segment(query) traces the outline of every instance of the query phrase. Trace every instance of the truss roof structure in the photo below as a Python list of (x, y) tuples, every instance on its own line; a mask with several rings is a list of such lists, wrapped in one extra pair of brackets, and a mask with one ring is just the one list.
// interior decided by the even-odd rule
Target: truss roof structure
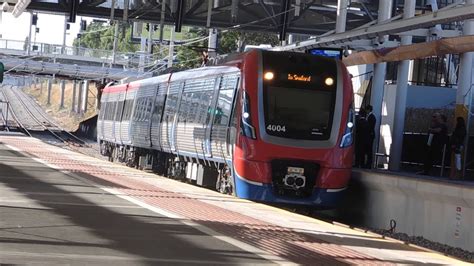
[[(332, 0), (227, 0), (139, 0), (32, 0), (27, 10), (61, 13), (69, 13), (71, 17), (76, 15), (109, 18), (114, 14), (114, 19), (137, 21), (145, 21), (158, 24), (161, 20), (162, 9), (164, 12), (164, 23), (178, 26), (187, 25), (221, 28), (231, 28), (252, 31), (268, 31), (278, 33), (284, 29), (286, 33), (310, 35), (319, 35), (335, 28), (337, 1)], [(347, 30), (361, 26), (377, 18), (378, 1), (370, 0), (353, 0), (348, 8), (347, 21)], [(283, 23), (283, 16), (287, 14), (287, 23)], [(111, 13), (111, 7), (114, 2), (115, 9)], [(288, 2), (289, 6), (284, 7), (285, 2)]]

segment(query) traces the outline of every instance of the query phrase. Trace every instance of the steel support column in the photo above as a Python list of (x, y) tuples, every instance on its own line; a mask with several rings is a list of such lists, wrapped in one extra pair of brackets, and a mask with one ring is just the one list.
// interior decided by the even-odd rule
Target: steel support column
[(209, 29), (209, 33), (208, 48), (208, 57), (210, 58), (214, 58), (216, 57), (217, 41), (217, 29)]
[(76, 97), (77, 85), (77, 81), (75, 80), (73, 80), (73, 88), (72, 95), (71, 110), (72, 112), (76, 112), (77, 108), (76, 110)]
[(154, 24), (150, 23), (149, 26), (148, 41), (147, 52), (148, 54), (152, 54), (153, 37), (154, 29), (153, 30)]
[(65, 80), (61, 80), (60, 83), (60, 104), (59, 108), (61, 109), (64, 108), (64, 100), (65, 88), (65, 84), (66, 86)]
[(175, 19), (175, 32), (181, 32), (182, 23), (184, 10), (184, 4), (185, 6), (184, 0), (177, 0), (176, 21)]
[(231, 21), (233, 22), (237, 21), (238, 13), (238, 5), (239, 1), (237, 0), (232, 0), (231, 5)]
[(346, 28), (347, 11), (348, 5), (348, 0), (338, 0), (337, 8), (336, 27), (335, 32), (338, 33), (344, 32)]
[(164, 29), (165, 14), (166, 8), (166, 0), (162, 0), (161, 3), (160, 23), (160, 49), (162, 44), (161, 43), (163, 39)]
[(31, 48), (31, 43), (32, 43), (31, 39), (32, 33), (32, 29), (31, 31), (33, 20), (33, 14), (34, 13), (30, 12), (30, 16), (29, 31), (28, 39), (26, 47), (27, 50), (26, 53), (29, 57), (30, 54)]
[[(372, 86), (371, 91), (371, 97), (370, 102), (373, 107), (373, 113), (376, 117), (375, 134), (374, 146), (372, 152), (374, 160), (375, 158), (375, 154), (378, 150), (379, 143), (380, 139), (380, 128), (382, 115), (382, 107), (384, 90), (386, 70), (387, 63), (379, 63), (375, 64), (374, 71)], [(378, 22), (379, 24), (389, 19), (391, 15), (392, 4), (392, 0), (380, 0), (378, 14), (379, 12)], [(384, 36), (375, 41), (385, 41), (388, 36)]]
[(61, 54), (65, 54), (66, 50), (65, 52), (66, 43), (67, 27), (67, 17), (65, 14), (64, 19), (64, 24), (63, 39), (62, 43)]
[(50, 105), (51, 103), (51, 98), (52, 82), (53, 81), (51, 78), (47, 80), (47, 105)]
[(89, 86), (89, 82), (88, 80), (84, 80), (83, 84), (82, 95), (82, 103), (81, 114), (85, 114), (87, 112), (88, 108), (88, 100)]
[(171, 68), (173, 64), (174, 46), (174, 31), (175, 30), (171, 29), (170, 38), (169, 50), (168, 59), (168, 68)]
[(113, 46), (112, 55), (112, 65), (115, 64), (116, 60), (116, 52), (118, 44), (119, 25), (119, 22), (117, 21), (115, 21), (114, 32)]
[(280, 22), (281, 26), (279, 40), (282, 41), (286, 40), (287, 24), (288, 24), (289, 10), (291, 2), (290, 0), (282, 0), (282, 6), (281, 13), (282, 13)]
[[(467, 128), (467, 136), (469, 136), (471, 132), (469, 132), (470, 124), (473, 123), (472, 117), (470, 114), (473, 108), (472, 103), (472, 97), (474, 94), (472, 93), (473, 81), (472, 77), (473, 73), (472, 69), (473, 63), (473, 52), (469, 52), (467, 53), (463, 53), (460, 60), (459, 71), (458, 87), (456, 95), (456, 104), (455, 117), (463, 117), (465, 120)], [(464, 22), (463, 29), (463, 35), (474, 35), (474, 20), (468, 20)], [(466, 0), (466, 5), (474, 4), (474, 0)], [(467, 154), (467, 150), (465, 148), (465, 157), (463, 161), (466, 161), (466, 159), (472, 160), (472, 158), (468, 158)], [(465, 164), (463, 164), (463, 173), (465, 173)], [(465, 147), (467, 147), (468, 142), (468, 138), (466, 138), (466, 143)]]
[(78, 85), (77, 100), (77, 106), (76, 113), (80, 114), (81, 112), (82, 114), (81, 109), (82, 105), (83, 83), (82, 81), (79, 81)]
[[(400, 168), (401, 157), (403, 144), (403, 137), (406, 106), (407, 91), (410, 60), (406, 60), (399, 62), (397, 74), (397, 87), (395, 103), (395, 110), (392, 134), (392, 143), (390, 149), (389, 169), (397, 172)], [(413, 17), (415, 13), (416, 0), (405, 0), (403, 19)], [(412, 43), (412, 36), (401, 36), (401, 45), (408, 45)]]

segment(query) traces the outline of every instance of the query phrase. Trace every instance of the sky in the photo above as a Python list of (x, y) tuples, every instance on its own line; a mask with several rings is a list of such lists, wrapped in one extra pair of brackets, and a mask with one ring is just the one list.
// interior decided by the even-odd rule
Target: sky
[[(32, 34), (32, 40), (34, 41), (36, 36), (36, 42), (63, 45), (63, 37), (65, 22), (64, 15), (58, 15), (39, 13), (38, 15), (37, 28), (39, 28), (39, 33), (35, 33), (35, 26), (31, 26)], [(29, 26), (31, 14), (27, 12), (22, 13), (17, 19), (10, 13), (2, 12), (0, 24), (0, 29), (1, 39), (15, 40), (24, 42), (29, 33)], [(90, 22), (93, 19), (78, 16), (76, 19), (76, 23), (70, 25), (70, 30), (67, 31), (66, 40), (66, 45), (71, 46), (79, 31), (81, 18)]]

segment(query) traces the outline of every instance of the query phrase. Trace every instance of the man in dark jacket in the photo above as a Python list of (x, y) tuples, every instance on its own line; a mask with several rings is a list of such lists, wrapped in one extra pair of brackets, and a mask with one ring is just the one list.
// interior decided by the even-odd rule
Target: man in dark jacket
[(371, 105), (367, 105), (366, 109), (368, 113), (367, 117), (369, 134), (367, 157), (367, 161), (366, 168), (372, 168), (373, 156), (373, 146), (376, 134), (375, 133), (376, 122), (376, 118), (372, 111), (373, 111), (373, 107)]
[(369, 128), (368, 123), (366, 117), (366, 111), (362, 108), (361, 108), (358, 115), (356, 122), (355, 133), (355, 166), (357, 167), (366, 168), (367, 166), (366, 158), (369, 152), (368, 148), (369, 140)]
[(441, 114), (435, 113), (432, 117), (432, 121), (429, 129), (428, 130), (429, 135), (428, 136), (428, 140), (426, 145), (427, 149), (427, 153), (425, 159), (424, 169), (422, 174), (426, 175), (430, 175), (434, 160), (441, 157), (443, 146), (446, 142), (447, 136), (447, 127), (444, 120), (445, 120)]

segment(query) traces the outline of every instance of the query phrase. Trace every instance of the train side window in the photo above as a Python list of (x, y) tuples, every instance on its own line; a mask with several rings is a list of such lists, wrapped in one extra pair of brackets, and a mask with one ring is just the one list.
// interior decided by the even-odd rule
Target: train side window
[(103, 102), (102, 105), (102, 107), (100, 111), (99, 112), (99, 118), (100, 120), (104, 120), (104, 115), (106, 112), (106, 110), (107, 102)]
[(136, 99), (135, 110), (133, 110), (132, 120), (137, 120), (138, 114), (139, 113), (140, 99)]
[(152, 117), (152, 121), (156, 122), (160, 122), (161, 121), (163, 106), (165, 100), (166, 92), (166, 85), (164, 84), (160, 84), (158, 88), (157, 95), (155, 99), (155, 102)]
[(115, 118), (113, 118), (117, 121), (120, 121), (121, 120), (121, 116), (123, 111), (124, 103), (124, 101), (120, 101), (119, 103), (118, 101), (118, 107), (116, 109), (115, 114)]
[(173, 82), (175, 83), (171, 83), (169, 89), (169, 93), (166, 102), (165, 113), (163, 114), (165, 117), (165, 121), (169, 122), (173, 122), (174, 118), (174, 113), (175, 115), (178, 105), (178, 101), (179, 91), (181, 87), (182, 82)]
[(218, 125), (227, 126), (229, 122), (229, 117), (231, 113), (232, 109), (234, 92), (236, 88), (238, 81), (239, 77), (237, 74), (225, 75), (221, 80), (220, 88), (217, 105), (214, 111), (215, 114), (213, 124)]
[(149, 121), (150, 117), (151, 117), (152, 101), (153, 99), (150, 97), (146, 97), (148, 98), (145, 98), (144, 110), (143, 115), (143, 121)]
[(133, 105), (133, 101), (132, 99), (128, 99), (125, 101), (125, 105), (124, 116), (123, 120), (127, 120), (126, 121), (130, 120), (130, 119), (132, 112)]
[(178, 121), (181, 122), (187, 122), (187, 116), (189, 112), (190, 98), (192, 97), (192, 93), (188, 93), (184, 92), (182, 95), (181, 100), (181, 102), (178, 115)]

